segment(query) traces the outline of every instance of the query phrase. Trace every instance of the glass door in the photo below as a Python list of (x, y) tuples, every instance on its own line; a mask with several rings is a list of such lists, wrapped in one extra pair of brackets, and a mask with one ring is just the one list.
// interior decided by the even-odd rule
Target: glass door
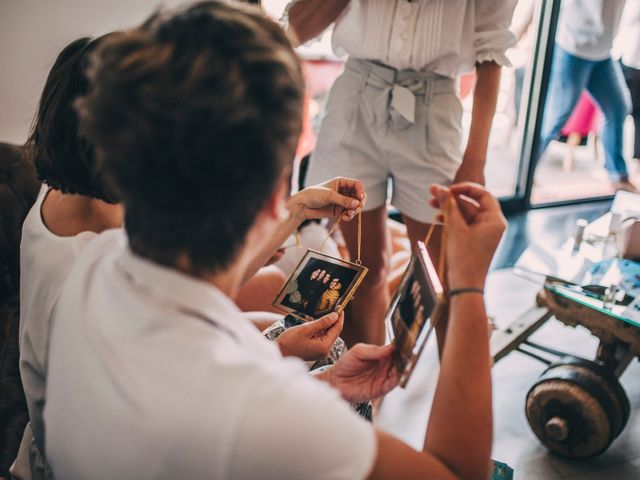
[[(631, 34), (618, 28), (624, 4), (624, 0), (583, 1), (553, 0), (545, 6), (548, 10), (543, 13), (541, 34), (546, 34), (546, 39), (539, 35), (541, 57), (539, 63), (542, 70), (539, 76), (541, 84), (531, 89), (538, 90), (529, 120), (528, 149), (524, 151), (523, 164), (527, 164), (524, 195), (530, 206), (544, 206), (587, 201), (610, 197), (617, 189), (630, 187), (624, 181), (627, 175), (632, 182), (638, 178), (638, 162), (633, 160), (633, 121), (625, 116), (629, 105), (629, 96), (619, 63), (611, 52), (611, 41), (619, 31), (621, 36)], [(589, 33), (590, 24), (597, 25), (598, 32)]]

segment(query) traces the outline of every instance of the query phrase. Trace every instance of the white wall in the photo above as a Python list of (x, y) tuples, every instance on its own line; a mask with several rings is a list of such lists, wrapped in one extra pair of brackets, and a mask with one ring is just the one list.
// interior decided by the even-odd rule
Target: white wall
[(93, 36), (124, 27), (136, 25), (160, 5), (170, 7), (184, 2), (179, 0), (0, 0), (0, 142), (24, 143), (28, 132), (47, 73), (58, 53), (71, 41), (82, 36)]

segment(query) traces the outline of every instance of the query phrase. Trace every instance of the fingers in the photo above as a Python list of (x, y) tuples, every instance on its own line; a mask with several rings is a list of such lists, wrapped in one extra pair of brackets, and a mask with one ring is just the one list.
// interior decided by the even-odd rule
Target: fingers
[(360, 181), (348, 178), (338, 177), (329, 182), (335, 191), (346, 198), (357, 199), (357, 205), (352, 202), (348, 205), (337, 203), (348, 210), (342, 214), (342, 219), (348, 221), (352, 220), (358, 212), (358, 211), (363, 209), (366, 202), (366, 194), (364, 186)]
[(465, 182), (463, 183), (457, 184), (450, 186), (450, 191), (456, 195), (464, 195), (472, 199), (477, 202), (481, 210), (492, 210), (499, 209), (499, 201), (481, 185), (469, 182)]
[(351, 197), (343, 195), (333, 190), (326, 190), (325, 195), (325, 200), (328, 205), (333, 204), (333, 216), (341, 215), (342, 219), (348, 221), (354, 218), (361, 206), (361, 201)]
[(358, 180), (347, 178), (341, 177), (334, 179), (337, 186), (337, 191), (342, 194), (356, 199), (362, 202), (365, 200), (366, 195), (364, 186), (362, 182)]
[(386, 373), (387, 377), (383, 383), (381, 395), (379, 396), (385, 395), (395, 388), (399, 382), (399, 374), (391, 359), (386, 367), (387, 372)]
[(337, 313), (333, 312), (315, 320), (311, 321), (303, 325), (307, 328), (304, 329), (310, 333), (314, 334), (328, 329), (335, 325), (339, 321), (340, 317)]
[(341, 313), (337, 321), (331, 326), (325, 330), (325, 334), (330, 343), (333, 344), (340, 334), (343, 328), (344, 324), (344, 315), (345, 314)]

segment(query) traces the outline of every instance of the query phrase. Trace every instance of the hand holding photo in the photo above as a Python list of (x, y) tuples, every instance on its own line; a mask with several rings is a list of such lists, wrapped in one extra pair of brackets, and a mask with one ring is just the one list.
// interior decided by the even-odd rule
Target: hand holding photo
[(329, 256), (313, 250), (309, 250), (302, 259), (278, 294), (273, 304), (276, 308), (306, 321), (317, 319), (331, 312), (342, 310), (353, 297), (355, 291), (367, 273), (367, 268), (360, 265)]

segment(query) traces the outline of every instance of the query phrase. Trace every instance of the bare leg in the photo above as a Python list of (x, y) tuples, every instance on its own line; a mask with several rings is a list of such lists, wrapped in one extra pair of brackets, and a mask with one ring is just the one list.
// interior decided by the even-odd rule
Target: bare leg
[(394, 253), (391, 257), (390, 270), (388, 278), (388, 287), (390, 296), (393, 296), (399, 286), (400, 283), (408, 265), (411, 259), (411, 250), (403, 250)]
[(575, 156), (575, 152), (577, 147), (580, 143), (582, 139), (581, 135), (577, 132), (573, 132), (569, 134), (566, 144), (567, 144), (567, 150), (564, 157), (563, 162), (563, 171), (568, 173), (572, 171), (574, 163)]
[[(389, 296), (387, 282), (389, 266), (389, 247), (386, 223), (387, 214), (386, 207), (382, 206), (374, 210), (362, 213), (362, 234), (361, 257), (362, 262), (369, 270), (363, 282), (356, 292), (354, 298), (347, 308), (343, 331), (341, 336), (348, 346), (361, 342), (382, 345), (385, 340), (385, 333), (384, 316), (389, 304)], [(357, 219), (341, 223), (341, 229), (351, 257), (352, 262), (357, 258)]]
[[(409, 238), (413, 249), (418, 241), (424, 241), (427, 234), (432, 224), (419, 222), (403, 214), (403, 219), (407, 228)], [(437, 226), (427, 246), (427, 249), (436, 269), (439, 270), (439, 263), (442, 234), (442, 227)], [(445, 314), (435, 328), (439, 352), (442, 353), (445, 339), (448, 319)], [(445, 285), (446, 279), (441, 278), (442, 285)]]
[(244, 284), (237, 295), (236, 302), (239, 308), (243, 311), (256, 311), (282, 313), (271, 304), (286, 281), (285, 275), (276, 266), (268, 266), (262, 268), (250, 279)]

